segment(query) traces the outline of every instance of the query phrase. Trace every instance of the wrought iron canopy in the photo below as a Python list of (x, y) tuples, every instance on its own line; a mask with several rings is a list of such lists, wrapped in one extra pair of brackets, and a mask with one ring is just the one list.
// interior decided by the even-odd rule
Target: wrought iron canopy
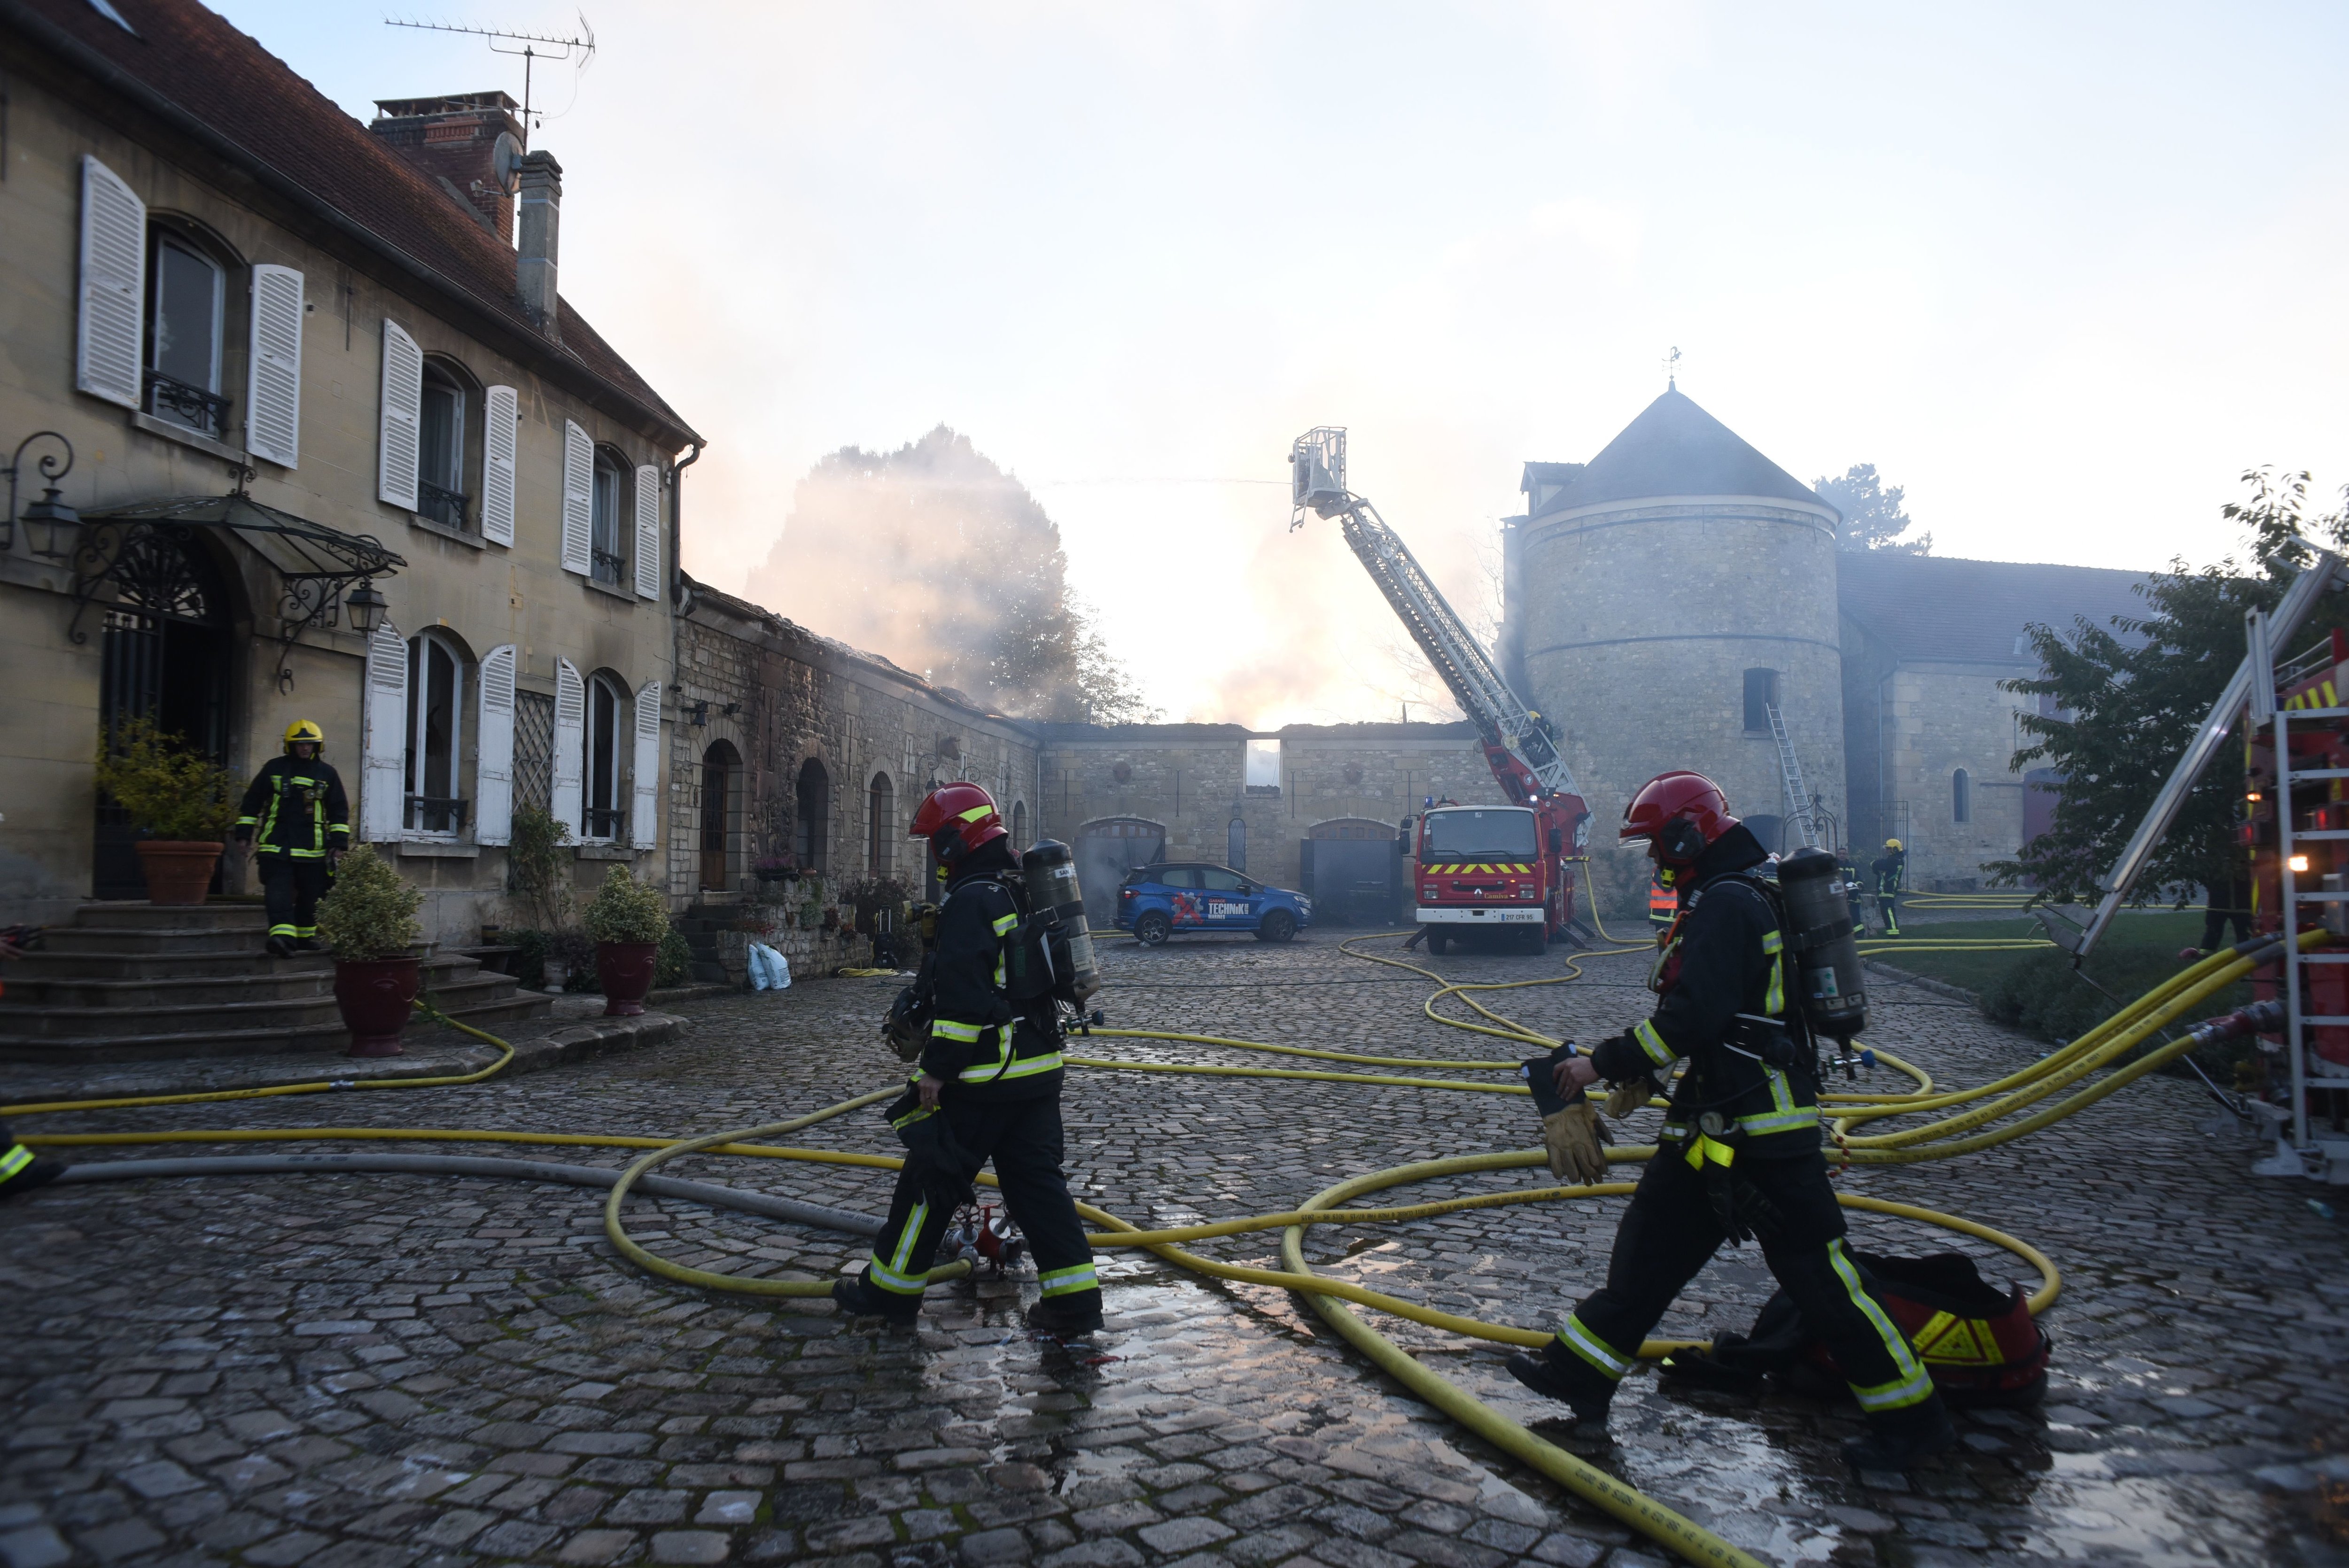
[(76, 609), (69, 634), (76, 644), (88, 641), (78, 625), (83, 610), (109, 582), (126, 583), (153, 538), (200, 529), (219, 529), (239, 540), (277, 573), (284, 584), (277, 614), (282, 630), (280, 686), (291, 686), (284, 656), (302, 629), (337, 625), (346, 589), (395, 574), (408, 562), (371, 536), (349, 534), (260, 503), (240, 490), (224, 495), (184, 497), (138, 503), (83, 513), (83, 537), (74, 557)]

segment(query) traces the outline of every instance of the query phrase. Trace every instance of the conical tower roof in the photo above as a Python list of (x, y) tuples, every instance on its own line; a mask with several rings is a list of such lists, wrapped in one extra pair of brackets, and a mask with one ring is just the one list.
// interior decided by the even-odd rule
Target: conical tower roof
[(1764, 497), (1828, 506), (1812, 490), (1675, 388), (1666, 389), (1582, 469), (1581, 473), (1543, 509), (1546, 513), (1649, 497), (1730, 496)]

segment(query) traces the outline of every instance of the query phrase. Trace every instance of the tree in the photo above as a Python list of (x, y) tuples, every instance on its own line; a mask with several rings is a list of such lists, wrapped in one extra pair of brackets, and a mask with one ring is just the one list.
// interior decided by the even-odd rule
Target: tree
[(1813, 489), (1843, 515), (1838, 547), (1850, 551), (1885, 551), (1922, 555), (1930, 553), (1932, 539), (1930, 531), (1907, 542), (1898, 538), (1914, 524), (1902, 509), (1904, 487), (1883, 488), (1874, 464), (1857, 464), (1839, 479), (1818, 478)]
[[(2225, 505), (2220, 515), (2246, 531), (2249, 557), (2190, 570), (2179, 560), (2137, 588), (2149, 607), (2144, 616), (2115, 616), (2109, 630), (2079, 619), (2068, 634), (2040, 624), (2026, 628), (2043, 675), (2002, 683), (2005, 689), (2040, 699), (2018, 722), (2033, 742), (2014, 754), (2012, 768), (2050, 767), (2062, 779), (2051, 830), (2023, 846), (2015, 859), (1985, 865), (1999, 886), (2029, 881), (2054, 903), (2099, 899), (2098, 879), (2125, 847), (2177, 763), (2188, 738), (2205, 717), (2244, 656), (2244, 614), (2253, 607), (2274, 611), (2293, 577), (2314, 558), (2312, 534), (2335, 552), (2349, 552), (2349, 515), (2307, 516), (2309, 474), (2277, 475), (2264, 468), (2244, 473), (2248, 499)], [(2230, 744), (2195, 786), (2138, 879), (2138, 888), (2210, 883), (2237, 869), (2234, 827), (2241, 819), (2241, 750)], [(2294, 634), (2298, 646), (2344, 623), (2344, 610), (2328, 597)]]
[(977, 450), (968, 438), (943, 426), (894, 451), (875, 453), (850, 446), (823, 458), (798, 484), (784, 533), (750, 584), (752, 596), (802, 621), (1003, 711), (1045, 719), (1125, 723), (1153, 717), (1132, 677), (1103, 644), (1090, 612), (1071, 592), (1058, 528), (1026, 487)]

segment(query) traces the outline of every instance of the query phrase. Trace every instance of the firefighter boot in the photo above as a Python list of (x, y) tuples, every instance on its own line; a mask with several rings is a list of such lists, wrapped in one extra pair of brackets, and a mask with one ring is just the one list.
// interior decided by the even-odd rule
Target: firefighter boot
[(0, 1154), (0, 1200), (15, 1198), (44, 1186), (56, 1180), (67, 1168), (63, 1162), (46, 1153), (37, 1153), (19, 1142)]
[(1957, 1432), (1938, 1393), (1919, 1405), (1869, 1418), (1869, 1429), (1864, 1435), (1846, 1439), (1841, 1447), (1846, 1462), (1855, 1470), (1899, 1472), (1910, 1470), (1923, 1460), (1948, 1449), (1957, 1443)]
[(877, 1288), (861, 1275), (841, 1277), (834, 1282), (831, 1296), (844, 1315), (855, 1316), (879, 1316), (893, 1326), (910, 1327), (917, 1321), (921, 1302), (920, 1295), (899, 1296)]
[(1572, 1409), (1577, 1426), (1592, 1435), (1603, 1433), (1616, 1385), (1569, 1352), (1560, 1356), (1555, 1343), (1539, 1354), (1518, 1352), (1508, 1357), (1506, 1367), (1516, 1379), (1536, 1393), (1568, 1404)]
[(1081, 1301), (1050, 1298), (1040, 1301), (1029, 1308), (1025, 1315), (1026, 1326), (1032, 1331), (1061, 1337), (1072, 1337), (1100, 1330), (1104, 1324), (1099, 1292), (1079, 1293), (1085, 1298)]

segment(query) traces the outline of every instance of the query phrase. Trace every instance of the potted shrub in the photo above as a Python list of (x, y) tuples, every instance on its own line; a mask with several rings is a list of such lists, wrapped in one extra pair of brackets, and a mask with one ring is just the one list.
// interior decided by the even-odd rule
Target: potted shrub
[(605, 1016), (640, 1016), (655, 977), (659, 943), (670, 927), (664, 897), (657, 889), (634, 878), (625, 865), (614, 864), (585, 913), (586, 931), (596, 942), (596, 966), (607, 1001)]
[(317, 905), (317, 929), (335, 962), (335, 996), (351, 1038), (349, 1056), (381, 1057), (401, 1054), (399, 1037), (418, 993), (419, 959), (410, 951), (421, 935), (415, 916), (422, 897), (369, 847), (362, 844), (341, 856), (331, 889)]
[(787, 854), (770, 854), (760, 858), (753, 863), (752, 872), (757, 880), (763, 884), (796, 880), (799, 874), (793, 857)]
[(202, 904), (235, 816), (238, 788), (230, 773), (143, 717), (118, 726), (109, 740), (101, 740), (96, 769), (96, 785), (126, 812), (139, 835), (135, 844), (152, 904), (186, 906)]

